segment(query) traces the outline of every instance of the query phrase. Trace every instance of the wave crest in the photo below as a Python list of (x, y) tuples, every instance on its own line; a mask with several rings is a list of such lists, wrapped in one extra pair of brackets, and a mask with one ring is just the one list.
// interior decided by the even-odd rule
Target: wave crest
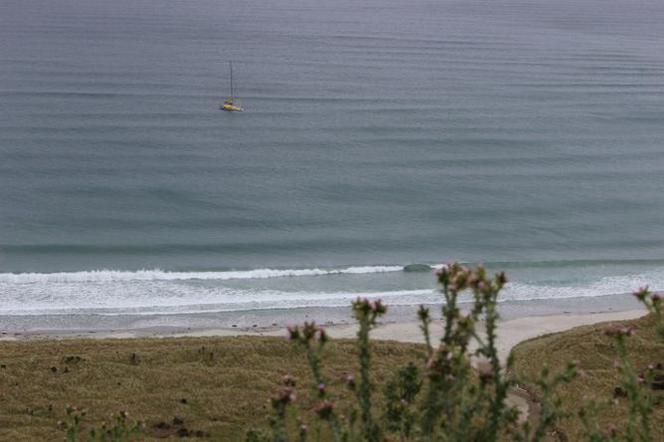
[(402, 271), (404, 266), (359, 266), (336, 269), (269, 269), (271, 268), (239, 271), (182, 272), (174, 272), (157, 269), (132, 271), (110, 270), (101, 270), (70, 272), (46, 273), (0, 273), (0, 283), (9, 283), (13, 284), (46, 283), (106, 282), (123, 281), (165, 281), (188, 280), (221, 280), (244, 279), (264, 279), (271, 278), (321, 276), (343, 274), (361, 274), (382, 273)]

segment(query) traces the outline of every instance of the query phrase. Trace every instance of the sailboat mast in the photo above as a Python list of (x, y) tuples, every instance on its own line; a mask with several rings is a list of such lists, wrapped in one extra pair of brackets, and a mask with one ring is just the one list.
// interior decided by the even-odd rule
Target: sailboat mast
[(233, 74), (232, 61), (229, 61), (230, 71), (230, 95), (232, 101), (234, 99), (233, 90)]

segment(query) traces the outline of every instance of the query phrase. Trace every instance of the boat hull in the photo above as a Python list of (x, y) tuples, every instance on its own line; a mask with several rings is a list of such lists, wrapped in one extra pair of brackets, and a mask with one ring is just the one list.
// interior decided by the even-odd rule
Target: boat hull
[(220, 109), (225, 111), (232, 112), (241, 112), (244, 110), (241, 107), (226, 103), (225, 103), (220, 106)]

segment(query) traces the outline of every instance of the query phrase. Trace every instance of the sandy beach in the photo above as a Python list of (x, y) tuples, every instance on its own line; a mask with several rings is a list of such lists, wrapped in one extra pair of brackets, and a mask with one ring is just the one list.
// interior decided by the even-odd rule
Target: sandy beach
[[(604, 322), (634, 319), (645, 315), (645, 309), (633, 309), (624, 311), (575, 314), (575, 313), (527, 316), (502, 320), (499, 325), (499, 352), (501, 359), (505, 359), (512, 348), (520, 342), (548, 334), (560, 332), (581, 326)], [(53, 332), (3, 333), (0, 337), (0, 341), (39, 340), (85, 338), (94, 339), (125, 339), (151, 337), (165, 338), (196, 337), (268, 336), (273, 337), (286, 336), (286, 328), (278, 326), (265, 327), (221, 328), (182, 330), (173, 331), (169, 328), (137, 330), (107, 331), (61, 331)], [(382, 322), (372, 333), (372, 338), (378, 340), (389, 340), (407, 343), (424, 343), (419, 323), (414, 321)], [(353, 339), (357, 331), (356, 325), (351, 323), (328, 323), (325, 328), (333, 339)], [(432, 342), (436, 341), (442, 333), (442, 324), (435, 320), (431, 326)]]
[[(646, 310), (630, 310), (621, 312), (586, 314), (575, 314), (526, 317), (501, 321), (499, 328), (499, 352), (501, 359), (505, 359), (512, 348), (520, 342), (544, 335), (568, 330), (579, 326), (588, 325), (604, 322), (634, 319), (645, 315)], [(419, 323), (414, 322), (383, 323), (372, 331), (372, 338), (379, 340), (390, 340), (408, 343), (424, 343)], [(254, 330), (213, 329), (171, 334), (159, 334), (155, 336), (170, 337), (201, 337), (224, 336), (253, 335), (262, 336), (286, 336), (286, 331), (282, 329)], [(330, 336), (337, 339), (351, 339), (355, 337), (358, 328), (352, 324), (332, 325), (326, 328)], [(431, 336), (434, 343), (442, 334), (442, 326), (440, 322), (431, 324)], [(103, 334), (97, 337), (104, 338), (116, 337), (123, 338), (132, 337), (131, 333), (115, 333)]]

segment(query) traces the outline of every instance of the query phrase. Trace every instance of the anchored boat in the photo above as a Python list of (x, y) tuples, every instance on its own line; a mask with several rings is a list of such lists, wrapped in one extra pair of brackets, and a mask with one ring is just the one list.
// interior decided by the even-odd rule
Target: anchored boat
[(232, 112), (240, 112), (244, 111), (240, 104), (238, 99), (234, 96), (233, 75), (233, 71), (232, 62), (229, 62), (230, 74), (230, 96), (224, 101), (220, 107), (221, 110)]

